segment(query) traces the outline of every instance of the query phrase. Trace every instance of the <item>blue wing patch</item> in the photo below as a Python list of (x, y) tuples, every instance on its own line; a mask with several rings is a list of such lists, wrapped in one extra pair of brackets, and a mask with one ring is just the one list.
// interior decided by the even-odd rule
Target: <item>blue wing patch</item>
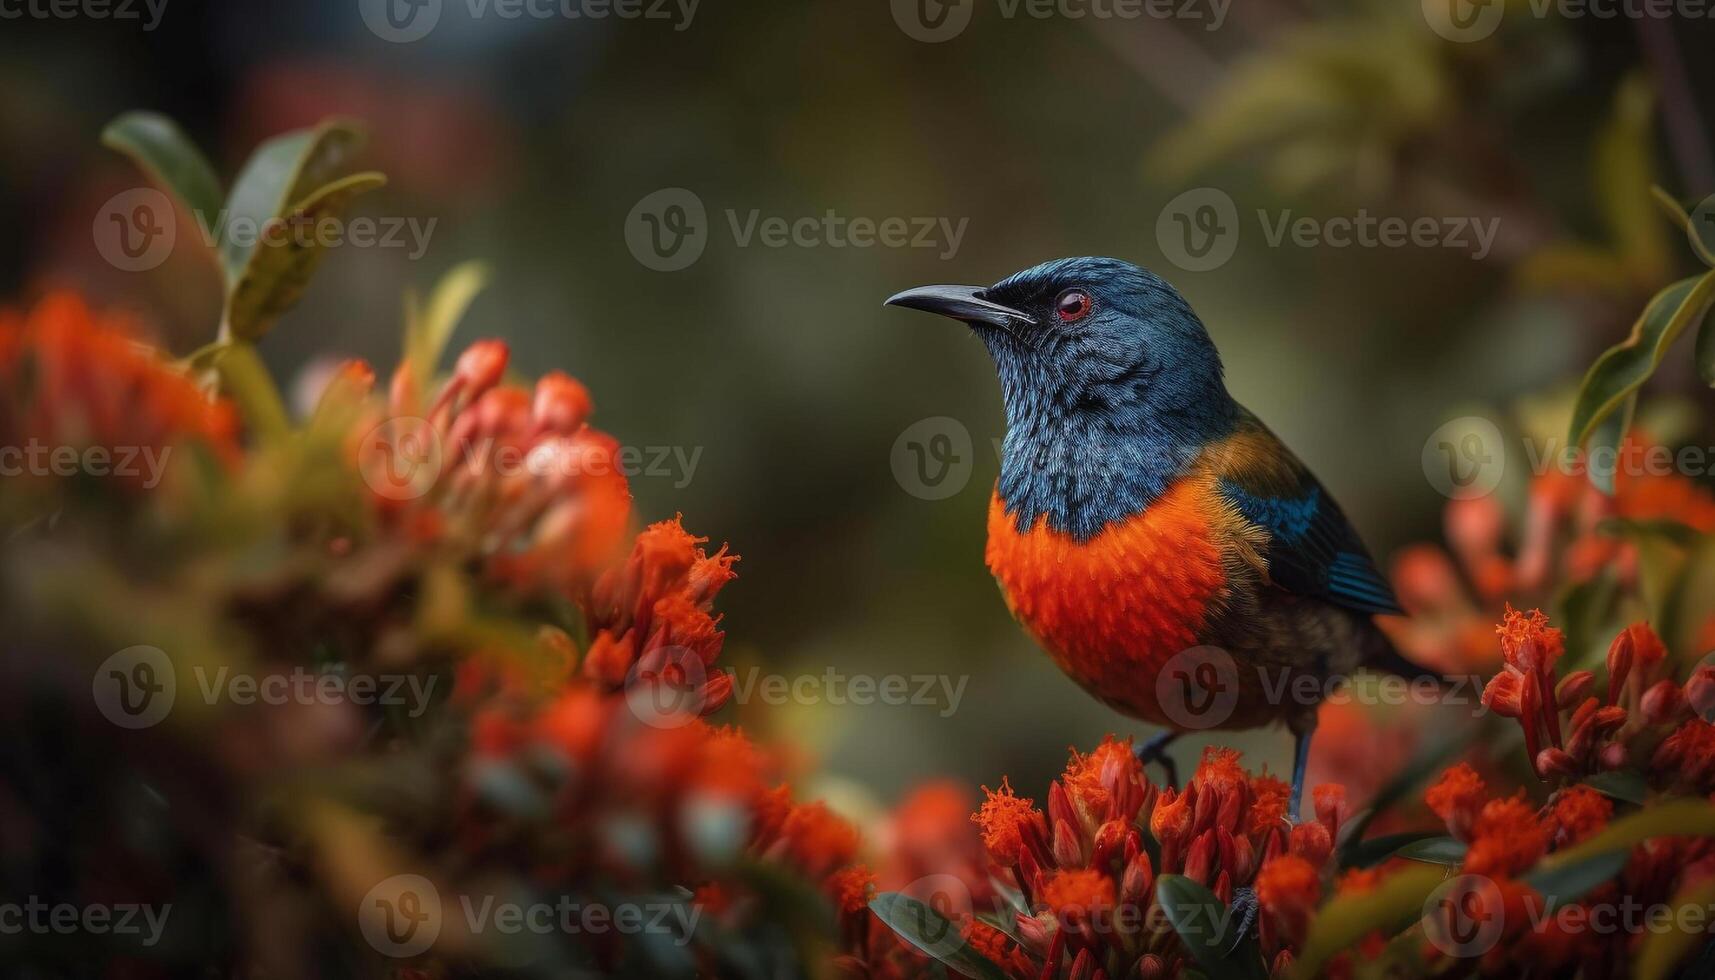
[(1301, 595), (1317, 596), (1359, 612), (1371, 614), (1399, 614), (1403, 612), (1386, 579), (1382, 576), (1343, 514), (1312, 477), (1307, 477), (1298, 494), (1287, 496), (1255, 492), (1231, 480), (1221, 480), (1221, 493), (1246, 519), (1268, 530), (1270, 538), (1266, 556), (1271, 580), (1279, 587)]

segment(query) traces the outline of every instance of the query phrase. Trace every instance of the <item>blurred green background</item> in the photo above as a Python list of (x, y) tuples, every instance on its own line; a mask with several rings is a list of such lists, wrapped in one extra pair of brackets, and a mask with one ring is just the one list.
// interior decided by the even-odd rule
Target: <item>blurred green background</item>
[[(1160, 271), (1189, 297), (1224, 353), (1231, 387), (1323, 476), (1382, 559), (1404, 542), (1437, 537), (1443, 499), (1424, 477), (1420, 453), (1437, 425), (1575, 375), (1638, 307), (1521, 288), (1518, 257), (1547, 241), (1604, 239), (1595, 146), (1625, 76), (1668, 72), (1680, 116), (1709, 94), (1709, 68), (1670, 55), (1707, 49), (1708, 23), (1512, 20), (1491, 40), (1463, 45), (1437, 36), (1416, 4), (1234, 1), (1219, 31), (1187, 19), (1004, 16), (999, 0), (976, 0), (965, 31), (941, 44), (912, 38), (886, 1), (781, 3), (703, 0), (691, 21), (473, 16), (465, 0), (450, 0), (427, 38), (392, 44), (366, 27), (359, 0), (168, 2), (155, 30), (116, 20), (9, 20), (0, 24), (0, 213), (5, 293), (22, 298), (59, 283), (144, 313), (170, 347), (184, 353), (213, 336), (220, 302), (218, 276), (199, 248), (183, 240), (159, 269), (122, 273), (100, 258), (94, 233), (104, 201), (142, 179), (97, 139), (103, 123), (124, 109), (153, 108), (179, 118), (228, 178), (260, 138), (337, 113), (372, 124), (371, 163), (392, 178), (357, 214), (435, 223), (426, 249), (341, 247), (263, 350), (283, 380), (325, 356), (363, 356), (385, 369), (397, 359), (401, 296), (467, 258), (488, 261), (496, 275), (454, 342), (501, 336), (524, 375), (563, 367), (592, 388), (599, 424), (629, 445), (701, 452), (693, 472), (633, 479), (642, 519), (684, 514), (687, 526), (743, 554), (740, 581), (723, 594), (730, 664), (788, 674), (968, 676), (959, 705), (739, 705), (739, 720), (821, 757), (825, 769), (888, 800), (925, 777), (1040, 787), (1074, 746), (1143, 728), (1083, 696), (1011, 622), (981, 558), (1002, 415), (988, 358), (962, 329), (879, 305), (892, 291), (929, 282), (987, 282), (1050, 257), (1115, 254)], [(1251, 214), (1350, 215), (1362, 206), (1378, 214), (1499, 216), (1515, 248), (1476, 260), (1456, 248), (1269, 247)], [(728, 227), (727, 210), (764, 217), (968, 220), (959, 249), (740, 245)], [(1163, 206), (1189, 187), (1216, 187), (1236, 201), (1242, 228), (1233, 260), (1205, 273), (1176, 268), (1156, 233)], [(657, 272), (634, 259), (624, 234), (629, 213), (646, 195), (674, 186), (695, 192), (711, 222), (701, 259), (680, 272)], [(969, 482), (946, 499), (921, 500), (894, 476), (898, 439), (914, 422), (945, 415), (972, 436)], [(1698, 153), (1649, 130), (1668, 183), (1701, 194)], [(1287, 738), (1252, 737), (1253, 760), (1286, 769)], [(1327, 57), (1316, 71), (1255, 71), (1309, 47)], [(1204, 142), (1200, 160), (1167, 160), (1167, 138)]]

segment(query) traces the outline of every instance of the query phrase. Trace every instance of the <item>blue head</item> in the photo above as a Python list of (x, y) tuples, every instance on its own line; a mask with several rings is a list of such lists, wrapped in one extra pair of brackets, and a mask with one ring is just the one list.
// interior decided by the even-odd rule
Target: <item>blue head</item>
[(1050, 526), (1085, 540), (1108, 523), (1141, 511), (1186, 469), (1205, 445), (1231, 431), (1240, 412), (1225, 389), (1220, 358), (1203, 325), (1177, 291), (1160, 277), (1129, 263), (1111, 258), (1068, 258), (1040, 264), (987, 287), (932, 286), (897, 294), (887, 303), (938, 313), (970, 324), (990, 352), (1000, 377), (1008, 425), (998, 492), (1022, 530), (1045, 514)]

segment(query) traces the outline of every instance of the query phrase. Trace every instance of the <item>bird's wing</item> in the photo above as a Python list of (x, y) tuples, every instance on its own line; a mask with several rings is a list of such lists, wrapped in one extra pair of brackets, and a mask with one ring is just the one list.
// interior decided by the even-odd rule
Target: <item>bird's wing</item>
[(1317, 597), (1365, 614), (1403, 614), (1396, 597), (1343, 512), (1321, 484), (1276, 436), (1254, 418), (1246, 418), (1235, 434), (1210, 447), (1207, 459), (1217, 478), (1220, 495), (1240, 518), (1266, 533), (1266, 544), (1261, 550), (1272, 584), (1295, 594)]

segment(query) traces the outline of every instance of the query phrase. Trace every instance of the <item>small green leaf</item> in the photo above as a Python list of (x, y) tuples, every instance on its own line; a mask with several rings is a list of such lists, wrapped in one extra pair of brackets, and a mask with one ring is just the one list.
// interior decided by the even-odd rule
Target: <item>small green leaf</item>
[(1184, 945), (1198, 965), (1212, 980), (1246, 980), (1267, 976), (1260, 955), (1252, 943), (1241, 943), (1236, 933), (1237, 920), (1228, 905), (1199, 883), (1183, 875), (1163, 874), (1157, 879), (1156, 894), (1158, 903)]
[(1625, 769), (1600, 773), (1585, 780), (1583, 784), (1610, 798), (1635, 805), (1642, 805), (1647, 795), (1647, 786), (1643, 774), (1636, 770)]
[(1581, 385), (1570, 428), (1570, 443), (1584, 446), (1598, 425), (1611, 416), (1651, 375), (1677, 336), (1689, 323), (1701, 320), (1715, 300), (1715, 270), (1701, 276), (1680, 280), (1656, 294), (1635, 324), (1628, 339), (1606, 351), (1590, 368)]
[(1640, 72), (1627, 75), (1617, 90), (1610, 115), (1599, 132), (1594, 151), (1594, 194), (1611, 238), (1637, 282), (1652, 282), (1665, 275), (1669, 267), (1669, 242), (1653, 212), (1651, 188), (1655, 180), (1653, 125), (1655, 94), (1646, 76)]
[(1651, 185), (1650, 190), (1651, 196), (1662, 212), (1671, 222), (1683, 231), (1690, 232), (1689, 209), (1659, 185)]
[(903, 939), (927, 955), (972, 980), (1006, 980), (1006, 975), (999, 967), (980, 955), (964, 941), (957, 926), (924, 903), (901, 893), (891, 892), (878, 895), (868, 905), (879, 919)]
[(234, 184), (219, 231), (220, 251), (230, 290), (236, 286), (248, 264), (261, 230), (270, 220), (285, 216), (293, 203), (303, 201), (315, 189), (331, 182), (362, 146), (364, 139), (362, 131), (347, 120), (329, 120), (314, 128), (290, 132), (267, 141), (254, 152)]
[(1439, 836), (1408, 844), (1398, 849), (1394, 856), (1424, 863), (1443, 865), (1458, 865), (1463, 861), (1468, 847), (1463, 843), (1447, 836)]
[(1445, 878), (1446, 870), (1438, 866), (1407, 869), (1389, 876), (1374, 889), (1363, 893), (1340, 896), (1327, 903), (1314, 918), (1302, 953), (1294, 963), (1291, 976), (1303, 980), (1320, 976), (1325, 965), (1335, 955), (1354, 946), (1372, 931), (1381, 930), (1384, 935), (1391, 935), (1422, 917), (1424, 903)]
[(286, 217), (272, 220), (227, 299), (223, 334), (252, 342), (264, 335), (278, 318), (298, 302), (330, 244), (316, 231), (321, 220), (339, 216), (355, 197), (384, 185), (386, 179), (376, 172), (353, 175), (323, 187), (292, 209)]
[(1697, 337), (1694, 350), (1694, 360), (1700, 379), (1710, 386), (1715, 388), (1715, 318), (1705, 318)]
[(1611, 879), (1623, 869), (1630, 853), (1626, 848), (1589, 855), (1573, 861), (1550, 862), (1544, 861), (1521, 879), (1545, 898), (1550, 912), (1565, 904), (1576, 900), (1602, 883)]
[(102, 144), (129, 156), (203, 222), (213, 221), (221, 206), (222, 192), (219, 181), (209, 163), (195, 145), (170, 118), (156, 113), (138, 111), (121, 115), (106, 126), (101, 135)]
[(1430, 831), (1421, 831), (1387, 835), (1360, 841), (1348, 841), (1341, 851), (1342, 868), (1368, 868), (1395, 856), (1406, 846), (1425, 841), (1443, 839), (1445, 835)]
[(234, 343), (226, 346), (213, 356), (223, 389), (236, 403), (248, 427), (264, 442), (278, 441), (289, 432), (288, 415), (276, 386), (253, 346), (243, 343)]
[(1678, 521), (1667, 518), (1648, 519), (1607, 518), (1599, 522), (1595, 528), (1599, 534), (1637, 541), (1647, 539), (1662, 540), (1675, 544), (1688, 546), (1696, 542), (1701, 535), (1697, 529)]
[(406, 360), (418, 377), (418, 391), (424, 390), (455, 330), (474, 300), (487, 286), (490, 276), (487, 266), (476, 262), (466, 262), (456, 267), (442, 277), (431, 294), (426, 308), (418, 312), (413, 302), (407, 316), (405, 350)]

